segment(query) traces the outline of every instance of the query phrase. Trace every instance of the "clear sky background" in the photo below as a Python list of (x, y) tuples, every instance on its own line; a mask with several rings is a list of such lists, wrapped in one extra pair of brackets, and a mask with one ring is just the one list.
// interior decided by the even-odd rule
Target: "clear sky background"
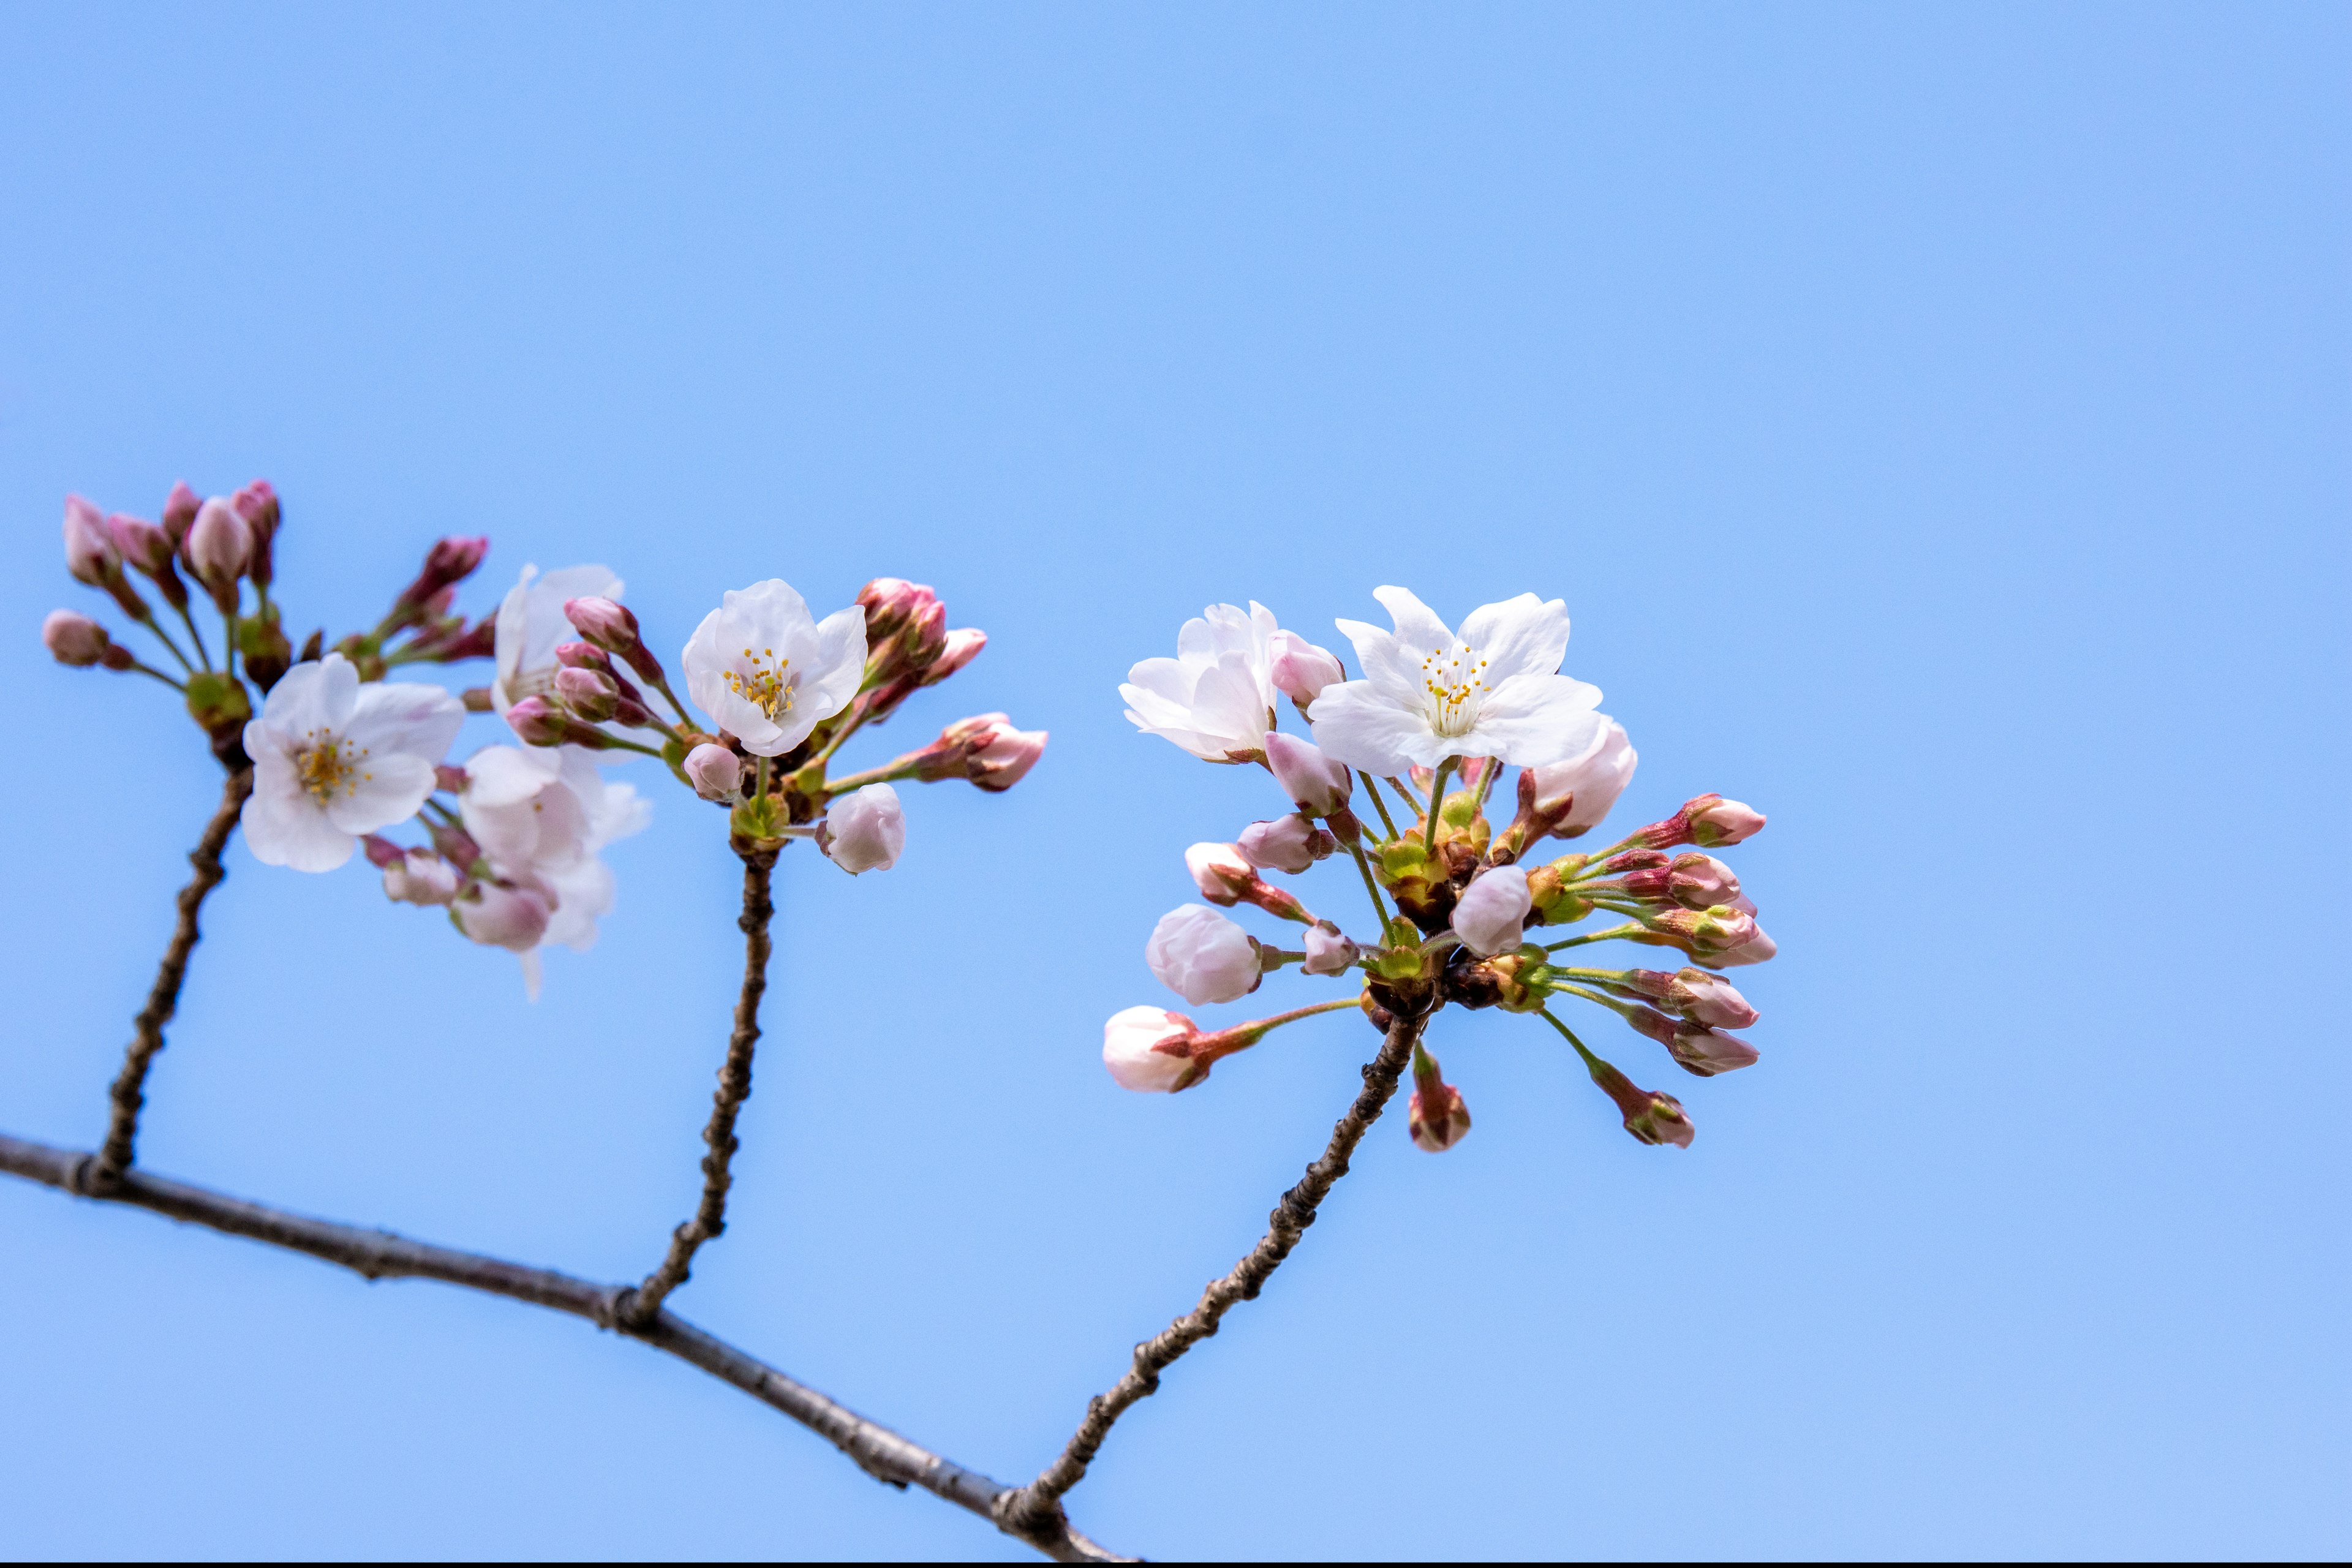
[[(2343, 887), (2352, 24), (2338, 6), (1370, 7), (110, 7), (10, 5), (0, 57), (0, 606), (13, 723), (0, 1129), (88, 1147), (217, 774), (163, 691), (46, 661), (39, 616), (94, 599), (63, 576), (57, 522), (68, 489), (152, 516), (171, 481), (282, 488), (281, 596), (295, 631), (368, 624), (437, 532), (491, 534), (478, 610), (526, 563), (609, 563), (666, 650), (730, 587), (782, 574), (824, 611), (883, 573), (931, 582), (989, 650), (856, 756), (994, 708), (1054, 733), (1045, 763), (1010, 795), (913, 789), (902, 865), (854, 881), (801, 849), (784, 857), (771, 1009), (729, 1226), (675, 1303), (687, 1315), (957, 1459), (1009, 1480), (1034, 1472), (1144, 1338), (1244, 1250), (1350, 1096), (1375, 1038), (1344, 1016), (1298, 1026), (1176, 1099), (1119, 1092), (1097, 1060), (1103, 1017), (1161, 994), (1141, 960), (1151, 921), (1191, 894), (1179, 855), (1276, 807), (1262, 773), (1202, 765), (1123, 721), (1115, 684), (1208, 602), (1259, 599), (1313, 636), (1405, 583), (1448, 616), (1528, 589), (1570, 604), (1570, 672), (1598, 684), (1643, 752), (1624, 823), (1713, 788), (1771, 814), (1734, 858), (1782, 953), (1738, 980), (1763, 1010), (1759, 1068), (1702, 1084), (1612, 1023), (1588, 1037), (1692, 1109), (1692, 1151), (1641, 1148), (1539, 1022), (1452, 1013), (1433, 1039), (1477, 1126), (1439, 1158), (1384, 1121), (1286, 1268), (1120, 1426), (1071, 1508), (1106, 1542), (1154, 1555), (2345, 1555), (2347, 1416)], [(299, 1258), (0, 1181), (0, 1551), (17, 1555), (1024, 1555), (960, 1510), (874, 1485), (818, 1438), (686, 1367), (569, 1320), (425, 1283), (370, 1285)], [(644, 764), (656, 825), (614, 852), (623, 900), (593, 956), (557, 953), (534, 1006), (509, 960), (383, 898), (365, 868), (306, 878), (235, 851), (152, 1095), (142, 1153), (157, 1171), (299, 1208), (615, 1279), (647, 1268), (697, 1192), (698, 1139), (740, 960), (721, 820)], [(1326, 866), (1301, 890), (1355, 920), (1351, 879)], [(1215, 1019), (1321, 994), (1291, 975)]]

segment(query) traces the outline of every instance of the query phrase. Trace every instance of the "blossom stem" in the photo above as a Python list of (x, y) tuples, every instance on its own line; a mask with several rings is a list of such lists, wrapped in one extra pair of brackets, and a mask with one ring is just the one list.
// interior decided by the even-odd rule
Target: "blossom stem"
[(623, 749), (660, 759), (664, 755), (659, 750), (605, 732), (604, 746), (615, 749)]
[(1555, 952), (1572, 947), (1604, 941), (1645, 933), (1647, 929), (1636, 921), (1628, 923), (1599, 931), (1587, 933), (1546, 945), (1545, 952)]
[[(1360, 996), (1352, 995), (1326, 1002), (1311, 1005), (1243, 1025), (1223, 1032), (1246, 1045), (1255, 1043), (1274, 1028), (1314, 1016), (1346, 1008), (1360, 1008)], [(1292, 956), (1303, 958), (1304, 953)]]
[(220, 802), (189, 858), (195, 873), (177, 896), (178, 919), (145, 1005), (135, 1019), (135, 1036), (110, 1090), (111, 1109), (108, 1133), (88, 1173), (90, 1189), (102, 1192), (114, 1186), (131, 1164), (140, 1114), (143, 1105), (143, 1082), (153, 1058), (164, 1045), (163, 1030), (173, 1016), (190, 956), (200, 935), (197, 917), (204, 900), (226, 875), (219, 858), (238, 822), (243, 805), (253, 788), (254, 772), (249, 765), (233, 772), (225, 783)]
[(1501, 764), (1497, 759), (1489, 756), (1486, 761), (1475, 799), (1473, 810), (1474, 817), (1482, 815), (1495, 782), (1501, 770)]
[(1366, 771), (1359, 770), (1359, 775), (1373, 805), (1386, 830), (1388, 838), (1393, 841), (1398, 836), (1398, 831), (1374, 778)]
[(770, 778), (770, 758), (763, 754), (755, 757), (755, 781), (754, 798), (764, 799), (768, 793)]
[(136, 671), (162, 682), (174, 690), (184, 694), (186, 688), (184, 683), (134, 658), (130, 668)]
[(1360, 844), (1351, 842), (1348, 846), (1358, 866), (1373, 905), (1381, 929), (1384, 931), (1389, 924), (1389, 916), (1368, 858)]
[(682, 723), (693, 728), (693, 721), (687, 708), (674, 694), (665, 674), (656, 679), (652, 683), (656, 690), (666, 699)]
[(690, 1276), (690, 1264), (698, 1247), (724, 1232), (726, 1202), (731, 1184), (730, 1162), (739, 1143), (733, 1130), (742, 1103), (751, 1095), (754, 1048), (761, 1037), (759, 1013), (772, 947), (770, 925), (774, 911), (771, 892), (774, 851), (744, 852), (743, 909), (738, 923), (745, 937), (745, 967), (731, 1034), (704, 1139), (709, 1151), (700, 1164), (705, 1177), (702, 1195), (694, 1217), (676, 1229), (664, 1261), (617, 1304), (615, 1316), (625, 1327), (639, 1331), (655, 1321), (666, 1297)]
[(877, 783), (889, 783), (915, 777), (919, 766), (910, 758), (903, 758), (892, 763), (829, 782), (824, 787), (828, 800)]
[(1433, 852), (1434, 836), (1444, 795), (1444, 786), (1455, 759), (1450, 756), (1441, 761), (1433, 777), (1428, 811), (1424, 825), (1423, 848), (1425, 852)]
[(194, 645), (201, 667), (208, 672), (211, 668), (209, 654), (197, 624), (184, 603), (177, 607), (177, 613), (186, 626)]
[(1228, 1275), (1210, 1284), (1196, 1307), (1134, 1351), (1130, 1366), (1109, 1390), (1090, 1401), (1085, 1416), (1062, 1454), (1028, 1486), (998, 1497), (991, 1510), (1000, 1527), (1017, 1534), (1051, 1527), (1061, 1516), (1060, 1500), (1083, 1479), (1112, 1426), (1128, 1408), (1158, 1389), (1160, 1373), (1216, 1330), (1223, 1316), (1238, 1301), (1253, 1299), (1297, 1244), (1337, 1181), (1347, 1173), (1356, 1146), (1394, 1095), (1408, 1060), (1426, 1025), (1428, 1014), (1394, 1013), (1377, 1057), (1361, 1069), (1363, 1088), (1336, 1125), (1325, 1152), (1282, 1197), (1269, 1216), (1269, 1231)]
[(1573, 984), (1553, 984), (1547, 988), (1553, 994), (1567, 994), (1575, 995), (1604, 1006), (1624, 1017), (1631, 1018), (1638, 1009), (1632, 1005)]
[(142, 618), (142, 624), (162, 642), (185, 672), (193, 675), (196, 670), (183, 651), (161, 624), (152, 615)]
[(1565, 1037), (1584, 1060), (1589, 1068), (1598, 1065), (1597, 1059), (1570, 1029), (1549, 1010), (1539, 1009), (1539, 1015)]

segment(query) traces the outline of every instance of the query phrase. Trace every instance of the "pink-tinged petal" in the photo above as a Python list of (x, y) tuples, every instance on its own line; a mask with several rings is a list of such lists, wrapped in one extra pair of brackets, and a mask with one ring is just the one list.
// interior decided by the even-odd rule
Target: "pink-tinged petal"
[(1475, 649), (1486, 662), (1485, 678), (1490, 689), (1518, 675), (1549, 675), (1557, 674), (1570, 637), (1570, 620), (1562, 600), (1539, 601), (1532, 593), (1481, 607), (1465, 619), (1460, 630), (1460, 640)]
[(358, 690), (346, 735), (378, 756), (394, 751), (435, 763), (443, 759), (467, 717), (462, 701), (445, 689), (425, 683), (367, 683)]
[(280, 678), (265, 700), (260, 722), (297, 740), (314, 730), (343, 732), (356, 706), (360, 684), (356, 669), (341, 654), (330, 652), (323, 659), (298, 664)]
[(434, 764), (415, 755), (393, 752), (362, 757), (354, 764), (358, 770), (343, 789), (328, 802), (324, 810), (328, 820), (344, 834), (369, 833), (413, 817), (436, 787)]
[(472, 807), (505, 807), (530, 801), (558, 776), (562, 764), (558, 749), (492, 745), (477, 752), (464, 766), (468, 780), (463, 801)]
[(354, 835), (337, 828), (300, 786), (289, 767), (278, 779), (265, 781), (257, 769), (256, 789), (242, 809), (240, 823), (249, 850), (261, 863), (314, 873), (334, 870), (348, 861), (358, 843)]

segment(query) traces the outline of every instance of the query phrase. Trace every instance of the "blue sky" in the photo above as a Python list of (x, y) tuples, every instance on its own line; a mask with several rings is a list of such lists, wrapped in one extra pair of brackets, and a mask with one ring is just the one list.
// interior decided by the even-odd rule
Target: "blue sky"
[[(1180, 852), (1274, 809), (1263, 775), (1196, 763), (1121, 720), (1115, 684), (1208, 602), (1259, 600), (1312, 636), (1402, 582), (1448, 616), (1528, 589), (1569, 602), (1570, 658), (1642, 749), (1625, 822), (1717, 789), (1772, 816), (1732, 858), (1782, 951), (1742, 986), (1764, 1011), (1757, 1068), (1701, 1084), (1612, 1024), (1587, 1037), (1692, 1109), (1692, 1151), (1637, 1147), (1539, 1024), (1454, 1014), (1433, 1037), (1477, 1126), (1438, 1158), (1385, 1121), (1277, 1281), (1122, 1424), (1071, 1508), (1099, 1539), (1150, 1555), (2344, 1555), (2347, 1458), (2343, 960), (2302, 923), (2337, 875), (2347, 730), (2347, 19), (2326, 6), (568, 8), (16, 6), (0, 60), (0, 596), (16, 719), (0, 1128), (87, 1145), (215, 778), (161, 691), (47, 664), (33, 627), (77, 595), (56, 550), (64, 492), (152, 515), (174, 478), (216, 491), (264, 473), (287, 497), (280, 594), (299, 627), (369, 622), (438, 532), (489, 533), (478, 608), (527, 563), (609, 563), (658, 646), (675, 649), (723, 589), (782, 574), (823, 610), (883, 573), (929, 582), (991, 647), (872, 748), (990, 709), (1054, 733), (1045, 763), (1011, 795), (911, 791), (905, 860), (855, 882), (799, 850), (784, 858), (770, 1017), (729, 1226), (676, 1303), (688, 1315), (967, 1464), (1014, 1479), (1044, 1464), (1139, 1340), (1233, 1263), (1348, 1100), (1373, 1038), (1344, 1016), (1290, 1029), (1177, 1099), (1121, 1094), (1097, 1059), (1102, 1018), (1160, 994), (1140, 953), (1153, 920), (1189, 895)], [(370, 1286), (297, 1258), (0, 1183), (9, 1301), (0, 1341), (0, 1548), (16, 1555), (1021, 1555), (968, 1515), (875, 1486), (814, 1437), (691, 1371), (567, 1321), (425, 1284)], [(711, 813), (667, 788), (650, 831), (614, 851), (623, 900), (593, 956), (556, 955), (535, 1006), (508, 961), (383, 898), (364, 869), (309, 878), (232, 856), (147, 1121), (153, 1167), (234, 1192), (607, 1278), (641, 1273), (693, 1203), (699, 1131), (733, 994), (735, 868)], [(1302, 890), (1344, 908), (1349, 882), (1327, 866)]]

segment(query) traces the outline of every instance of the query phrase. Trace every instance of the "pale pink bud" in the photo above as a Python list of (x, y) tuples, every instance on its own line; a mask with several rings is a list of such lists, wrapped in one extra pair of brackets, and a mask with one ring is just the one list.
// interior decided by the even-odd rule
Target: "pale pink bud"
[(273, 541), (281, 518), (281, 506), (273, 488), (267, 479), (257, 479), (237, 492), (231, 502), (240, 517), (247, 523), (252, 537), (252, 552), (247, 571), (257, 585), (267, 588), (273, 579)]
[(920, 684), (926, 686), (936, 685), (968, 665), (984, 647), (987, 642), (987, 634), (976, 628), (961, 628), (947, 632), (944, 646), (921, 679)]
[(1303, 941), (1305, 959), (1301, 966), (1303, 973), (1319, 975), (1335, 975), (1346, 973), (1355, 966), (1361, 957), (1361, 951), (1353, 942), (1343, 935), (1335, 925), (1326, 920), (1307, 929)]
[(689, 750), (683, 762), (683, 767), (697, 794), (705, 800), (727, 803), (734, 801), (743, 781), (740, 759), (729, 748), (707, 742)]
[(200, 508), (201, 500), (184, 480), (174, 483), (162, 511), (161, 527), (175, 548), (184, 541)]
[(1759, 927), (1747, 941), (1727, 950), (1716, 952), (1702, 960), (1720, 968), (1748, 965), (1766, 962), (1777, 954), (1777, 943)]
[(1745, 1028), (1758, 1023), (1760, 1015), (1736, 988), (1717, 975), (1697, 969), (1685, 968), (1670, 978), (1661, 1000), (1697, 1023), (1718, 1028)]
[(1133, 1006), (1114, 1015), (1106, 1024), (1103, 1058), (1116, 1083), (1127, 1089), (1147, 1092), (1171, 1092), (1189, 1088), (1207, 1072), (1190, 1058), (1190, 1044), (1198, 1033), (1192, 1020), (1183, 1015), (1151, 1006)]
[(595, 595), (569, 599), (563, 606), (565, 615), (585, 641), (604, 652), (625, 654), (642, 640), (635, 615), (614, 600)]
[(1158, 921), (1146, 947), (1147, 962), (1158, 979), (1195, 1005), (1233, 1001), (1255, 990), (1262, 978), (1259, 944), (1230, 919), (1202, 905), (1186, 905), (1171, 911)]
[(1291, 632), (1277, 629), (1268, 639), (1269, 671), (1274, 685), (1302, 708), (1310, 705), (1325, 687), (1345, 679), (1344, 668), (1332, 653)]
[(612, 677), (597, 670), (569, 667), (559, 668), (554, 679), (555, 694), (580, 718), (596, 723), (614, 718), (620, 707), (620, 689)]
[(543, 937), (554, 909), (551, 899), (538, 889), (478, 884), (474, 897), (455, 901), (451, 910), (462, 932), (473, 942), (521, 952), (536, 948)]
[(557, 645), (552, 653), (558, 666), (593, 670), (609, 675), (613, 673), (610, 659), (604, 650), (583, 641), (570, 641)]
[(1758, 1051), (1745, 1040), (1716, 1029), (1690, 1024), (1676, 1031), (1665, 1044), (1675, 1061), (1696, 1076), (1707, 1077), (1753, 1065), (1759, 1058)]
[[(104, 663), (113, 668), (128, 668), (131, 658), (127, 651), (116, 648), (104, 627), (88, 616), (64, 610), (49, 612), (42, 626), (42, 642), (58, 663), (74, 668), (85, 668)], [(121, 663), (115, 664), (112, 656), (120, 654)]]
[(1043, 754), (1048, 742), (1048, 731), (1024, 731), (1000, 723), (967, 763), (966, 777), (979, 788), (997, 794), (1010, 789), (1031, 770)]
[(936, 599), (931, 588), (890, 576), (873, 580), (861, 590), (856, 601), (866, 610), (865, 625), (870, 647), (877, 647), (907, 627), (919, 613)]
[(127, 514), (115, 514), (106, 519), (105, 527), (122, 562), (151, 575), (170, 569), (173, 550), (173, 542), (161, 528)]
[(1311, 820), (1301, 814), (1291, 814), (1272, 821), (1254, 823), (1240, 835), (1235, 846), (1243, 857), (1254, 866), (1295, 874), (1304, 871), (1329, 852), (1330, 836), (1315, 826)]
[(1416, 1047), (1412, 1065), (1416, 1086), (1409, 1100), (1409, 1131), (1413, 1144), (1426, 1152), (1442, 1152), (1456, 1144), (1470, 1131), (1471, 1120), (1462, 1097), (1454, 1087), (1444, 1082), (1436, 1058)]
[(458, 870), (435, 852), (413, 848), (383, 869), (383, 888), (388, 898), (425, 907), (451, 904), (463, 885)]
[(1561, 838), (1580, 837), (1604, 818), (1630, 782), (1639, 759), (1623, 729), (1616, 721), (1608, 719), (1591, 744), (1578, 757), (1530, 770), (1534, 780), (1534, 810), (1552, 825), (1549, 831)]
[(363, 852), (371, 864), (382, 870), (401, 863), (407, 851), (397, 844), (374, 834), (362, 835), (361, 842)]
[(1708, 847), (1736, 845), (1753, 836), (1767, 824), (1765, 816), (1741, 802), (1718, 799), (1713, 804), (1691, 816), (1692, 842)]
[(1219, 906), (1230, 907), (1237, 903), (1256, 879), (1254, 868), (1236, 845), (1207, 842), (1194, 844), (1185, 851), (1185, 863), (1203, 898)]
[(1267, 765), (1281, 786), (1301, 811), (1315, 816), (1328, 816), (1343, 807), (1351, 795), (1353, 780), (1349, 770), (1323, 752), (1314, 742), (1277, 731), (1268, 731), (1264, 742)]
[(542, 697), (529, 697), (509, 706), (506, 715), (507, 721), (517, 736), (529, 745), (556, 746), (566, 740), (572, 721)]
[(1639, 1089), (1613, 1066), (1596, 1058), (1588, 1059), (1588, 1068), (1594, 1081), (1618, 1105), (1627, 1131), (1640, 1142), (1654, 1145), (1669, 1143), (1687, 1149), (1696, 1132), (1680, 1102), (1672, 1096)]
[(442, 591), (463, 580), (479, 566), (490, 545), (487, 537), (446, 537), (436, 542), (429, 549), (419, 575), (395, 597), (396, 610), (420, 614)]
[(1738, 878), (1725, 863), (1703, 854), (1687, 853), (1675, 857), (1668, 872), (1667, 886), (1673, 899), (1688, 909), (1705, 909), (1719, 904), (1730, 904), (1742, 897)]
[(1481, 957), (1491, 957), (1521, 945), (1524, 922), (1533, 904), (1526, 868), (1515, 864), (1492, 868), (1477, 877), (1462, 894), (1453, 912), (1452, 928), (1464, 945)]
[(91, 586), (106, 586), (121, 574), (121, 555), (100, 510), (79, 495), (68, 496), (62, 530), (68, 571), (78, 581)]
[(250, 531), (227, 500), (215, 497), (204, 502), (182, 548), (194, 577), (205, 585), (224, 614), (236, 614), (237, 605), (237, 584), (248, 563), (253, 544)]
[(815, 837), (821, 851), (853, 876), (874, 868), (887, 869), (894, 866), (904, 847), (906, 831), (901, 805), (896, 791), (886, 782), (863, 787), (832, 802)]

